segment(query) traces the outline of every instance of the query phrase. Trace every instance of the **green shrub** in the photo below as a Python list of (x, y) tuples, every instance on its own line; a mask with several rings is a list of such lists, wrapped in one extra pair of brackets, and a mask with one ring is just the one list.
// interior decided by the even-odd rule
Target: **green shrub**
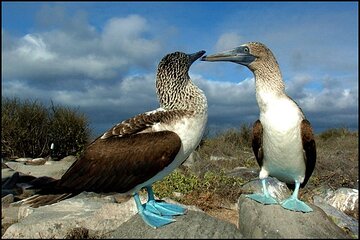
[(51, 143), (54, 143), (54, 153), (57, 157), (61, 158), (71, 154), (73, 155), (81, 152), (84, 148), (89, 139), (90, 131), (88, 127), (88, 121), (86, 116), (72, 109), (60, 106), (56, 106), (52, 105), (50, 114), (49, 119), (50, 119), (49, 128), (49, 139)]
[(2, 134), (1, 140), (2, 146), (2, 157), (44, 157), (50, 155), (50, 144), (55, 143), (54, 153), (59, 157), (63, 157), (69, 154), (81, 151), (88, 139), (90, 134), (88, 127), (88, 122), (85, 116), (71, 109), (52, 105), (50, 110), (36, 100), (26, 100), (22, 101), (17, 98), (2, 98), (2, 122), (1, 126)]
[(199, 180), (197, 176), (196, 176), (192, 173), (188, 173), (186, 174), (176, 170), (169, 175), (160, 181), (156, 182), (153, 186), (154, 192), (157, 196), (161, 198), (166, 197), (172, 197), (173, 192), (177, 192), (181, 193), (186, 194), (197, 189), (199, 184)]
[(244, 182), (244, 180), (240, 178), (227, 176), (223, 170), (218, 172), (208, 171), (203, 177), (197, 176), (191, 172), (183, 172), (176, 170), (170, 174), (160, 181), (156, 182), (153, 186), (154, 192), (159, 198), (170, 197), (174, 197), (172, 193), (177, 192), (184, 194), (190, 194), (194, 192), (208, 192), (213, 194), (217, 194), (223, 196), (232, 196), (240, 187)]
[(27, 100), (22, 102), (16, 98), (12, 99), (4, 98), (2, 100), (2, 156), (13, 156), (15, 155), (25, 157), (25, 156), (32, 157), (44, 155), (48, 150), (48, 140), (47, 136), (48, 134), (47, 130), (48, 120), (48, 115), (45, 107), (36, 101)]

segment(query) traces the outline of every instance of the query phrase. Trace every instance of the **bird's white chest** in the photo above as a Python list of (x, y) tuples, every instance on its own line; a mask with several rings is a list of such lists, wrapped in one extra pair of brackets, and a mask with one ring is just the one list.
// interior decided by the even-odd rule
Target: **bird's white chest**
[(179, 120), (172, 124), (162, 124), (154, 127), (157, 131), (166, 130), (172, 131), (176, 133), (180, 137), (182, 144), (181, 151), (178, 155), (178, 158), (180, 154), (182, 158), (187, 158), (195, 149), (198, 145), (202, 138), (205, 128), (207, 120), (207, 113), (205, 113), (189, 117), (185, 117)]
[(273, 102), (267, 104), (260, 113), (260, 120), (263, 126), (263, 150), (264, 154), (263, 165), (260, 175), (264, 176), (268, 175), (276, 177), (282, 181), (291, 183), (295, 180), (303, 181), (305, 174), (305, 166), (301, 136), (300, 125), (303, 117), (301, 112), (294, 102), (286, 98), (282, 99), (273, 99)]
[(185, 117), (176, 121), (171, 124), (157, 124), (153, 126), (153, 131), (162, 131), (167, 130), (175, 132), (180, 138), (182, 144), (178, 154), (171, 164), (166, 167), (160, 172), (150, 179), (134, 188), (131, 192), (135, 192), (139, 190), (143, 187), (147, 186), (157, 181), (162, 179), (169, 174), (180, 165), (181, 165), (186, 158), (193, 152), (200, 142), (202, 138), (205, 128), (207, 120), (207, 112), (191, 117)]

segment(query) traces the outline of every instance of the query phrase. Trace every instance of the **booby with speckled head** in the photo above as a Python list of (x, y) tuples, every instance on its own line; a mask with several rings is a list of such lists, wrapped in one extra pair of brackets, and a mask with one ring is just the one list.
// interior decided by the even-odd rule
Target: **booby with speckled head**
[(228, 61), (240, 64), (249, 68), (253, 73), (255, 77), (256, 93), (256, 97), (260, 112), (259, 120), (254, 123), (253, 128), (252, 148), (260, 168), (259, 178), (261, 179), (263, 190), (262, 194), (254, 194), (248, 195), (248, 197), (264, 204), (277, 204), (277, 201), (271, 197), (267, 190), (266, 183), (266, 177), (272, 176), (294, 187), (293, 195), (282, 202), (281, 206), (289, 210), (305, 212), (311, 212), (312, 210), (308, 205), (298, 199), (298, 193), (300, 186), (304, 187), (308, 181), (315, 167), (316, 159), (316, 148), (312, 128), (310, 123), (305, 117), (303, 112), (296, 102), (285, 93), (285, 87), (280, 70), (279, 66), (272, 52), (264, 44), (257, 42), (250, 42), (234, 49), (202, 57), (202, 61)]
[[(174, 52), (165, 56), (159, 63), (156, 78), (156, 90), (160, 105), (158, 109), (140, 114), (119, 123), (94, 140), (86, 149), (82, 155), (67, 171), (61, 178), (42, 190), (42, 194), (57, 193), (71, 193), (66, 198), (84, 191), (102, 193), (116, 192), (132, 194), (134, 198), (140, 215), (147, 224), (156, 228), (175, 221), (173, 216), (185, 214), (186, 209), (177, 205), (155, 200), (151, 185), (155, 182), (162, 179), (185, 161), (198, 145), (203, 135), (207, 120), (207, 100), (202, 90), (197, 87), (191, 80), (188, 73), (190, 66), (206, 52), (200, 51), (193, 54), (186, 54), (182, 52)], [(30, 204), (35, 207), (65, 199), (60, 197), (51, 201), (43, 195), (38, 195), (25, 203)], [(138, 193), (142, 188), (146, 188), (148, 195), (147, 203), (141, 203)]]

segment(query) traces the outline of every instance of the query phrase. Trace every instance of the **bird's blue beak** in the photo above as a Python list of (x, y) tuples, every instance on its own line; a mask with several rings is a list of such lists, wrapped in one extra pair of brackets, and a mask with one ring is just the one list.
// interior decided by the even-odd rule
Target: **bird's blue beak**
[(235, 49), (225, 51), (210, 55), (207, 55), (201, 58), (202, 61), (228, 61), (240, 64), (247, 66), (257, 58), (249, 52), (249, 48), (245, 46), (239, 46), (241, 47), (233, 48)]

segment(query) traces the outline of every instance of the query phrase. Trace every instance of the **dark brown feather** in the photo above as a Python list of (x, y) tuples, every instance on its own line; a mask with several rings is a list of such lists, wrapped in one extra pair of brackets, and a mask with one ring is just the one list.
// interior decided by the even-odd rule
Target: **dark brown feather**
[(252, 148), (256, 159), (258, 164), (260, 167), (261, 168), (263, 164), (263, 155), (262, 142), (263, 128), (261, 123), (260, 120), (258, 120), (253, 124), (252, 141)]
[(83, 154), (67, 171), (60, 180), (53, 181), (49, 184), (45, 184), (39, 192), (40, 195), (24, 203), (33, 207), (37, 207), (57, 202), (76, 195), (83, 191), (102, 193), (116, 192), (120, 193), (124, 193), (153, 177), (171, 163), (175, 158), (181, 147), (181, 141), (179, 137), (176, 133), (169, 131), (161, 131), (159, 132), (152, 132), (135, 134), (124, 137), (118, 137), (114, 136), (106, 139), (99, 138), (89, 145)]
[(312, 129), (310, 122), (308, 120), (304, 119), (301, 123), (301, 132), (303, 148), (305, 152), (305, 157), (304, 155), (306, 168), (305, 175), (305, 177), (303, 182), (300, 187), (304, 187), (308, 181), (315, 167), (316, 161), (316, 146)]
[(152, 177), (171, 163), (175, 158), (181, 146), (181, 141), (176, 133), (168, 131), (142, 133), (119, 138), (115, 137), (104, 139), (99, 138), (88, 147), (81, 158), (72, 165), (57, 184), (57, 188), (59, 188), (70, 191), (115, 192), (123, 193), (130, 190), (140, 183), (144, 182)]
[(64, 193), (62, 194), (56, 194), (38, 195), (32, 196), (30, 199), (25, 201), (25, 203), (30, 205), (31, 207), (36, 208), (40, 206), (52, 204), (68, 198), (74, 195), (71, 193)]

